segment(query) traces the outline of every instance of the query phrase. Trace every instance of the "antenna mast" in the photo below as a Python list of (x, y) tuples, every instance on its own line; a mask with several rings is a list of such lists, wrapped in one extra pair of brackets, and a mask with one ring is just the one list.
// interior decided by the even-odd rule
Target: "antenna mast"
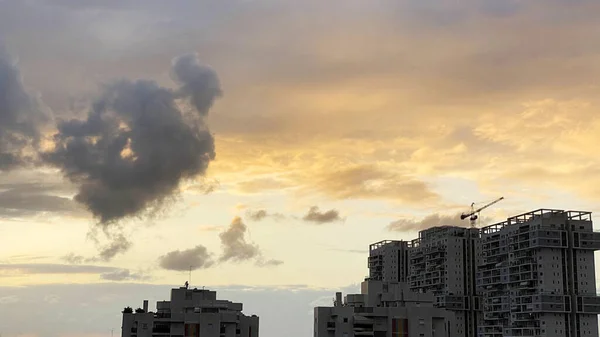
[(192, 267), (190, 264), (189, 271), (189, 282), (191, 285), (192, 277)]

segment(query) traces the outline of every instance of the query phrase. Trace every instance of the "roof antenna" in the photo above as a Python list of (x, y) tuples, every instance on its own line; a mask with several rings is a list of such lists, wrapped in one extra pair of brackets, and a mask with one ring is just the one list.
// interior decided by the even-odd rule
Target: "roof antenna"
[(190, 264), (189, 271), (189, 281), (191, 285), (192, 277), (192, 267)]

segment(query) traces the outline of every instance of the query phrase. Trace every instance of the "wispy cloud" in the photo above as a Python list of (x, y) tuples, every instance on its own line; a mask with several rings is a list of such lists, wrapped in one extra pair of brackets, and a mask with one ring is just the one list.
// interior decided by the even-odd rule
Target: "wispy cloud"
[[(407, 231), (405, 232), (413, 231), (417, 231), (436, 226), (448, 226), (469, 227), (470, 223), (469, 219), (461, 219), (461, 213), (449, 215), (438, 214), (436, 213), (427, 216), (419, 220), (415, 219), (400, 219), (390, 223), (387, 227), (388, 230), (393, 231)], [(481, 217), (477, 220), (479, 225), (485, 225), (491, 223), (491, 218), (479, 216)]]
[(271, 218), (277, 221), (279, 221), (285, 219), (286, 217), (284, 214), (280, 213), (273, 213), (268, 211), (264, 209), (259, 209), (257, 210), (247, 210), (246, 213), (246, 217), (253, 221), (257, 221), (255, 222), (261, 221), (267, 218)]
[(127, 269), (113, 267), (92, 265), (53, 264), (33, 264), (0, 264), (0, 277), (10, 277), (28, 275), (39, 275), (52, 274), (61, 275), (86, 274), (91, 275), (95, 274), (100, 276), (101, 279), (117, 281), (130, 280), (141, 280), (145, 279), (145, 275), (138, 273), (133, 273)]

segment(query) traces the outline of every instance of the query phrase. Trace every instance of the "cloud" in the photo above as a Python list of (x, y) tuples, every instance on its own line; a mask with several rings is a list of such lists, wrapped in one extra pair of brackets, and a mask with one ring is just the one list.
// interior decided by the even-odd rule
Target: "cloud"
[(0, 44), (0, 171), (6, 171), (33, 162), (35, 151), (42, 138), (40, 130), (49, 120), (47, 112), (38, 98), (30, 94), (25, 88), (22, 81), (22, 77), (17, 65), (8, 54), (4, 47)]
[[(180, 87), (174, 91), (160, 86), (153, 81), (141, 80), (136, 81), (120, 80), (105, 86), (103, 94), (94, 102), (85, 120), (74, 119), (58, 122), (58, 133), (54, 136), (55, 148), (43, 154), (43, 158), (50, 164), (60, 168), (66, 177), (79, 187), (75, 200), (85, 205), (103, 226), (125, 218), (159, 211), (167, 200), (176, 195), (181, 182), (204, 174), (209, 164), (215, 157), (214, 140), (204, 120), (215, 99), (221, 94), (219, 81), (216, 74), (211, 68), (201, 65), (195, 54), (190, 54), (173, 59), (171, 73)], [(189, 108), (182, 107), (183, 102), (189, 103)]]
[(0, 304), (10, 304), (19, 302), (20, 300), (18, 297), (13, 295), (14, 296), (10, 296), (0, 297)]
[(432, 192), (427, 184), (421, 181), (385, 170), (372, 165), (357, 165), (342, 168), (331, 172), (326, 172), (317, 177), (317, 182), (315, 188), (330, 196), (340, 199), (358, 198), (373, 199), (396, 199), (401, 201), (414, 203), (429, 200), (434, 200), (438, 197), (436, 193)]
[(120, 269), (111, 267), (88, 265), (49, 264), (35, 264), (0, 264), (0, 275), (9, 276), (15, 273), (22, 274), (98, 274), (119, 271)]
[(60, 301), (60, 296), (51, 294), (44, 296), (44, 302), (49, 303), (59, 303)]
[(139, 273), (134, 273), (127, 269), (123, 269), (117, 270), (111, 272), (103, 273), (100, 276), (101, 279), (111, 281), (120, 281), (145, 280), (148, 278), (146, 275)]
[[(234, 262), (237, 263), (250, 261), (254, 261), (256, 266), (261, 267), (272, 267), (281, 265), (284, 261), (273, 259), (266, 259), (257, 244), (247, 242), (245, 236), (247, 228), (240, 217), (235, 217), (230, 224), (219, 236), (221, 243), (222, 251), (217, 261), (213, 261), (213, 254), (209, 252), (206, 247), (199, 245), (194, 248), (181, 251), (178, 250), (167, 253), (159, 258), (159, 264), (161, 268), (169, 270), (186, 271), (191, 267), (193, 270), (212, 267), (216, 263)], [(210, 231), (214, 230), (211, 226)]]
[(146, 280), (150, 277), (144, 273), (134, 272), (127, 269), (103, 266), (74, 264), (0, 264), (0, 277), (7, 276), (41, 274), (62, 274), (66, 275), (75, 274), (98, 274), (101, 280), (116, 281), (141, 281)]
[(85, 259), (83, 256), (72, 253), (69, 253), (61, 258), (61, 259), (70, 264), (79, 264), (83, 263)]
[(223, 232), (219, 234), (223, 251), (219, 258), (219, 262), (225, 262), (230, 261), (238, 263), (253, 260), (255, 261), (255, 265), (261, 267), (271, 267), (278, 266), (284, 263), (283, 261), (274, 259), (266, 259), (257, 244), (250, 243), (246, 241), (245, 235), (247, 228), (240, 217), (235, 217), (227, 229)]
[(186, 191), (190, 191), (199, 193), (204, 194), (209, 194), (214, 192), (217, 191), (220, 186), (220, 182), (219, 181), (215, 179), (211, 180), (204, 178), (197, 181), (193, 184), (190, 186), (186, 187)]
[(185, 250), (177, 250), (169, 252), (159, 258), (159, 263), (160, 267), (167, 270), (182, 271), (186, 271), (190, 269), (194, 270), (212, 267), (214, 263), (212, 259), (212, 254), (209, 253), (206, 247), (199, 245), (194, 248)]
[(333, 209), (323, 212), (318, 209), (320, 208), (316, 206), (312, 206), (308, 211), (302, 218), (305, 221), (321, 224), (336, 222), (344, 220), (340, 216), (339, 212)]
[(260, 210), (252, 212), (253, 211), (248, 210), (247, 213), (247, 215), (251, 220), (256, 221), (260, 221), (267, 217), (268, 215), (267, 211), (265, 210)]
[(56, 184), (28, 183), (0, 184), (0, 217), (26, 217), (47, 214), (78, 217), (84, 217), (85, 213), (83, 209), (70, 198), (58, 195), (63, 192), (61, 187)]
[(116, 255), (124, 253), (131, 248), (132, 244), (123, 234), (118, 234), (112, 238), (112, 242), (105, 246), (100, 249), (99, 256), (101, 260), (106, 262), (112, 260)]
[(250, 220), (255, 221), (261, 221), (269, 217), (270, 217), (276, 220), (281, 220), (285, 218), (285, 215), (284, 215), (280, 213), (270, 213), (266, 210), (262, 209), (254, 211), (252, 210), (246, 210), (246, 215)]
[(252, 194), (261, 193), (272, 190), (280, 191), (294, 186), (291, 182), (269, 177), (270, 178), (260, 178), (249, 180), (243, 181), (236, 184), (236, 187), (239, 192)]
[(259, 259), (256, 261), (256, 265), (260, 267), (275, 267), (284, 264), (284, 261), (280, 260), (272, 259), (267, 260), (261, 259)]
[[(420, 220), (410, 219), (401, 219), (391, 223), (386, 227), (390, 231), (418, 231), (437, 226), (447, 226), (470, 227), (470, 223), (469, 219), (460, 220), (461, 213), (450, 215), (443, 215), (436, 213), (424, 217)], [(486, 225), (490, 223), (492, 219), (490, 218), (480, 216), (478, 220), (478, 226)]]
[(235, 217), (227, 229), (219, 235), (223, 249), (223, 253), (218, 260), (222, 262), (228, 261), (239, 262), (254, 259), (260, 255), (260, 251), (257, 245), (246, 242), (245, 235), (247, 228), (240, 217)]

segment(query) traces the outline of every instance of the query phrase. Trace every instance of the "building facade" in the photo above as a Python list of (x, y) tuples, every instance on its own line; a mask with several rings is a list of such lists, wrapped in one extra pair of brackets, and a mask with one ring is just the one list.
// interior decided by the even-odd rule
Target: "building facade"
[(478, 272), (478, 287), (483, 299), (484, 309), (479, 333), (480, 337), (525, 336), (579, 337), (590, 336), (598, 336), (598, 324), (597, 315), (600, 311), (600, 298), (596, 294), (594, 251), (600, 249), (600, 233), (593, 232), (591, 212), (552, 210), (543, 209), (510, 218), (505, 222), (482, 228), (482, 251), (483, 259)]
[(405, 283), (389, 282), (366, 280), (361, 285), (361, 294), (348, 294), (342, 302), (342, 294), (337, 292), (333, 307), (314, 307), (314, 337), (353, 337), (357, 336), (390, 337), (418, 336), (425, 337), (451, 337), (449, 312), (433, 306), (434, 298), (432, 294), (413, 293)]
[(370, 245), (369, 250), (368, 266), (369, 272), (369, 280), (388, 282), (406, 282), (408, 275), (408, 242), (404, 241), (391, 241), (388, 240), (379, 242)]
[(453, 336), (462, 337), (476, 337), (478, 318), (477, 312), (480, 308), (479, 300), (476, 294), (476, 268), (479, 261), (479, 231), (475, 228), (466, 228), (450, 226), (439, 226), (420, 231), (417, 239), (411, 241), (409, 253), (409, 274), (408, 279), (411, 290), (417, 292), (432, 292), (435, 297), (435, 306), (453, 311), (455, 318), (453, 329)]
[(184, 287), (172, 289), (170, 301), (157, 301), (156, 312), (148, 311), (148, 300), (143, 301), (143, 307), (132, 312), (131, 308), (126, 308), (123, 312), (122, 337), (245, 337), (259, 337), (259, 318), (255, 315), (247, 316), (242, 313), (243, 304), (224, 300), (217, 300), (215, 291), (200, 289), (190, 289)]
[(476, 337), (478, 318), (477, 312), (480, 308), (479, 299), (476, 294), (476, 267), (479, 261), (479, 233), (478, 229), (449, 226), (439, 226), (420, 231), (417, 239), (409, 241), (382, 241), (370, 245), (368, 262), (369, 272), (368, 280), (377, 280), (389, 282), (407, 282), (412, 292), (433, 294), (435, 307), (448, 309), (453, 312), (452, 332), (455, 337)]

